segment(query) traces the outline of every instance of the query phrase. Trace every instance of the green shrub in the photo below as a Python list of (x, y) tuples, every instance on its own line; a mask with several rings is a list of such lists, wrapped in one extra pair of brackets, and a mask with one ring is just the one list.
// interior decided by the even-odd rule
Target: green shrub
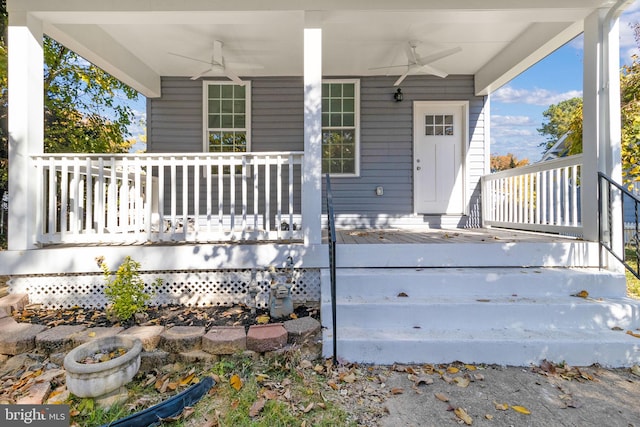
[[(115, 273), (110, 270), (102, 258), (97, 260), (104, 273), (106, 283), (104, 291), (109, 304), (107, 311), (122, 321), (126, 321), (136, 314), (144, 312), (153, 294), (145, 291), (145, 284), (140, 277), (140, 271), (141, 264), (135, 261), (128, 255), (120, 265)], [(154, 285), (158, 286), (162, 284), (162, 280), (159, 278), (154, 281)]]

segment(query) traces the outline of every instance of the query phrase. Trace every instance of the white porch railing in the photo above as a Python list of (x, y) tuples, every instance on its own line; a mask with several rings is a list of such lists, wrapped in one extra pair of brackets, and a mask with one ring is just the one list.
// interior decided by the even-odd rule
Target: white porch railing
[(31, 157), (41, 180), (39, 203), (37, 244), (70, 243), (121, 243), (175, 241), (286, 240), (301, 239), (301, 195), (303, 152), (266, 152), (260, 153), (136, 154), (100, 155), (74, 154), (47, 154)]
[(482, 176), (483, 225), (535, 231), (582, 235), (580, 200), (580, 185), (582, 169), (582, 155), (575, 155)]

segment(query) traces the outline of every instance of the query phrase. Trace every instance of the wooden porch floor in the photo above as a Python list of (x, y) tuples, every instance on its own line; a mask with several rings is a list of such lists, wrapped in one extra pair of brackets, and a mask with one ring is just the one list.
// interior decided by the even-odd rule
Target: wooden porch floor
[[(337, 244), (427, 244), (450, 243), (517, 243), (521, 242), (542, 243), (565, 242), (578, 240), (574, 237), (549, 234), (491, 228), (480, 228), (476, 229), (344, 229), (338, 229), (336, 235)], [(323, 243), (327, 242), (326, 229), (323, 233)]]

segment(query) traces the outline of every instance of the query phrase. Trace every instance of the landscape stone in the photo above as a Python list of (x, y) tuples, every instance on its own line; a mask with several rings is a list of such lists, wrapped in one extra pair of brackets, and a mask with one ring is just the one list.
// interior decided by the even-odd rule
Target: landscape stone
[(139, 372), (149, 372), (156, 368), (166, 365), (167, 363), (171, 362), (171, 356), (168, 352), (161, 350), (156, 349), (148, 352), (143, 350), (140, 354), (140, 365)]
[(160, 341), (160, 335), (164, 332), (165, 328), (162, 326), (156, 325), (152, 326), (136, 326), (126, 329), (119, 334), (129, 336), (133, 338), (137, 338), (141, 340), (144, 351), (151, 351), (157, 348)]
[(317, 334), (321, 329), (321, 325), (319, 321), (309, 316), (308, 316), (286, 321), (283, 324), (288, 334), (288, 343), (302, 344), (310, 340), (315, 340)]
[(247, 349), (262, 353), (279, 349), (287, 344), (287, 332), (281, 323), (276, 324), (256, 325), (250, 326), (247, 336)]
[(29, 299), (27, 294), (10, 294), (0, 298), (0, 311), (2, 311), (9, 315), (10, 315), (15, 311), (19, 311), (23, 310), (25, 306), (29, 304)]
[(11, 318), (0, 319), (0, 353), (3, 354), (15, 355), (35, 349), (35, 336), (47, 328), (45, 326), (26, 323), (17, 323)]
[(74, 343), (73, 338), (74, 334), (81, 332), (87, 328), (82, 325), (61, 325), (46, 330), (38, 334), (35, 339), (36, 346), (36, 350), (45, 354), (64, 352), (70, 350), (74, 347)]
[(72, 338), (74, 347), (75, 347), (93, 340), (105, 337), (114, 336), (121, 332), (125, 328), (121, 327), (94, 327), (92, 328), (88, 328), (80, 332), (73, 334)]
[(66, 357), (66, 352), (59, 352), (57, 353), (51, 353), (49, 356), (49, 360), (59, 366), (63, 366), (65, 355)]
[(180, 352), (175, 359), (179, 362), (188, 363), (211, 362), (216, 362), (220, 359), (217, 355), (209, 353), (205, 351), (201, 350), (190, 350), (192, 351)]
[(242, 351), (246, 349), (246, 334), (244, 326), (218, 326), (212, 328), (202, 339), (202, 349), (209, 353), (218, 355), (233, 354)]
[(48, 380), (43, 382), (37, 382), (32, 384), (29, 388), (27, 394), (15, 400), (17, 405), (41, 405), (45, 400), (48, 396), (51, 390), (51, 384)]
[(189, 326), (175, 326), (164, 331), (161, 335), (159, 346), (159, 348), (172, 353), (177, 353), (197, 349), (201, 349), (202, 337), (205, 333), (205, 327)]

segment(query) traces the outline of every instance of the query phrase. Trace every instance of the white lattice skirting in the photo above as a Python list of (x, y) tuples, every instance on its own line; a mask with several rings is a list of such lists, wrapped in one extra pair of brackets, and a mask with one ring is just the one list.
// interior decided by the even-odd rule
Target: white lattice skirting
[[(150, 305), (175, 304), (197, 307), (218, 306), (231, 306), (235, 304), (252, 305), (249, 289), (255, 287), (257, 291), (255, 303), (258, 308), (266, 308), (268, 305), (271, 276), (267, 271), (239, 270), (186, 271), (165, 271), (141, 273), (141, 277), (144, 282), (150, 284), (157, 278), (161, 278), (163, 283), (160, 287), (154, 289), (148, 285), (147, 292), (156, 291)], [(10, 293), (28, 293), (30, 303), (41, 304), (43, 308), (70, 308), (76, 306), (87, 308), (103, 308), (108, 304), (103, 292), (105, 283), (103, 274), (75, 274), (55, 276), (14, 276), (9, 283)], [(291, 292), (294, 303), (303, 303), (309, 301), (320, 301), (320, 269), (297, 269), (292, 272), (293, 284)], [(285, 274), (286, 270), (277, 270), (276, 274)]]

